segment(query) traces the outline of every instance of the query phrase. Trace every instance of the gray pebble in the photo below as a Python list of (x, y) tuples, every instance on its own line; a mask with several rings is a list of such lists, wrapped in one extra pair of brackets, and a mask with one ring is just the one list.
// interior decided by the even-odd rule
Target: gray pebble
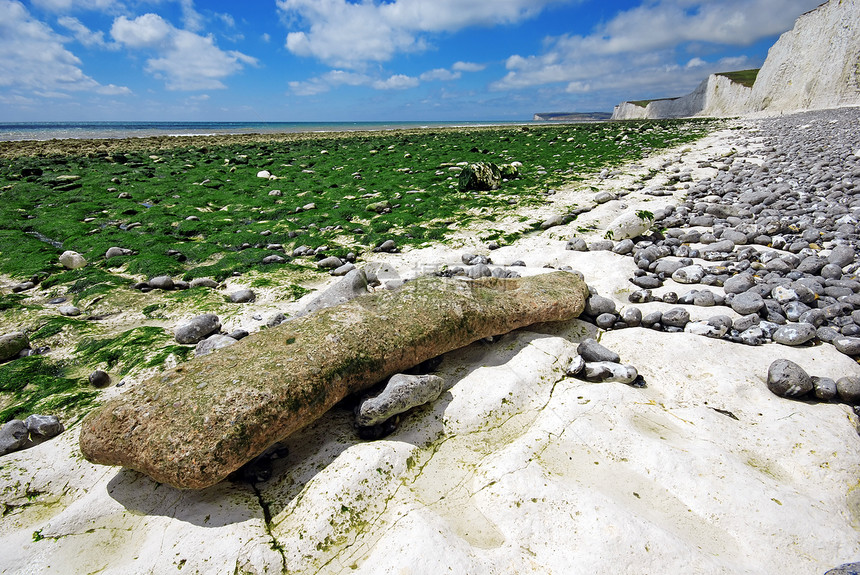
[(755, 286), (755, 281), (754, 277), (748, 274), (741, 274), (732, 277), (725, 281), (723, 287), (726, 294), (742, 294)]
[(616, 314), (608, 313), (604, 313), (599, 315), (595, 318), (595, 324), (602, 329), (607, 330), (612, 328), (615, 324), (617, 320)]
[(620, 356), (615, 352), (602, 345), (592, 338), (589, 338), (582, 341), (577, 348), (577, 353), (587, 362), (598, 362), (605, 361), (617, 363), (620, 362)]
[(317, 267), (321, 269), (327, 269), (332, 270), (340, 267), (345, 263), (339, 258), (334, 256), (330, 256), (323, 259), (317, 262)]
[(183, 344), (196, 344), (221, 328), (220, 318), (215, 314), (211, 313), (207, 313), (195, 317), (183, 324), (177, 327), (174, 333), (177, 342)]
[(241, 289), (235, 292), (234, 292), (229, 295), (229, 300), (233, 303), (247, 303), (254, 302), (256, 298), (255, 293), (250, 289)]
[(25, 446), (29, 437), (29, 431), (24, 421), (17, 419), (13, 419), (3, 425), (0, 429), (0, 455), (4, 455), (19, 450)]
[(704, 269), (699, 265), (695, 264), (682, 267), (676, 270), (671, 276), (674, 281), (684, 284), (688, 284), (699, 283), (705, 274)]
[(836, 382), (838, 397), (844, 402), (853, 405), (860, 405), (860, 377), (847, 376), (838, 379)]
[(757, 325), (754, 325), (745, 330), (738, 335), (738, 337), (743, 344), (756, 346), (761, 345), (767, 341), (768, 337), (762, 328)]
[(837, 384), (835, 380), (825, 377), (812, 376), (813, 388), (814, 394), (817, 399), (824, 401), (829, 401), (834, 399), (837, 395)]
[(158, 276), (146, 281), (150, 288), (165, 290), (169, 291), (174, 289), (174, 283), (173, 279), (169, 276)]
[(574, 377), (581, 373), (584, 369), (585, 365), (585, 360), (579, 355), (574, 356), (566, 369), (566, 375), (570, 377)]
[(492, 277), (492, 271), (487, 265), (479, 263), (479, 264), (471, 266), (466, 272), (467, 277), (474, 279), (479, 279), (483, 277)]
[(860, 338), (856, 337), (846, 337), (840, 336), (831, 340), (831, 343), (835, 346), (837, 350), (846, 355), (853, 356), (851, 357), (860, 355)]
[(621, 319), (630, 327), (636, 327), (640, 325), (642, 320), (642, 314), (641, 310), (635, 307), (628, 307), (623, 310), (621, 314)]
[(584, 310), (585, 314), (594, 317), (606, 313), (614, 314), (616, 310), (616, 306), (613, 300), (597, 294), (593, 294), (588, 297), (586, 301)]
[(412, 375), (398, 374), (391, 377), (382, 392), (375, 397), (366, 399), (360, 403), (356, 410), (356, 425), (363, 427), (372, 426), (383, 422), (414, 407), (436, 400), (441, 394), (444, 389), (444, 380), (436, 375)]
[(15, 332), (0, 336), (0, 362), (9, 360), (15, 358), (24, 350), (30, 348), (29, 340), (26, 334), (22, 332)]
[(218, 349), (235, 344), (238, 341), (229, 336), (221, 334), (215, 334), (197, 343), (195, 350), (195, 355), (200, 356), (207, 355)]
[(702, 290), (695, 293), (693, 299), (692, 303), (697, 306), (704, 307), (711, 307), (717, 304), (717, 300), (714, 293), (708, 290)]
[(612, 362), (600, 361), (602, 362), (586, 362), (584, 371), (583, 371), (585, 378), (592, 381), (609, 382), (618, 382), (628, 384), (633, 383), (638, 376), (638, 372), (634, 367)]
[(733, 320), (732, 327), (738, 331), (742, 332), (752, 327), (757, 325), (761, 320), (760, 316), (756, 314), (748, 314)]
[(773, 333), (772, 337), (773, 341), (784, 345), (795, 346), (804, 344), (814, 339), (816, 335), (816, 329), (812, 324), (800, 323), (792, 323), (780, 327)]
[(32, 414), (23, 421), (31, 434), (45, 438), (52, 438), (64, 431), (64, 428), (58, 417), (54, 415), (46, 415)]
[(808, 394), (813, 388), (813, 384), (811, 378), (804, 369), (792, 361), (785, 359), (777, 359), (769, 366), (767, 377), (767, 385), (771, 392), (782, 397), (793, 398)]
[(189, 285), (193, 288), (198, 287), (217, 288), (219, 284), (210, 278), (195, 278), (190, 281)]
[(855, 250), (851, 245), (840, 244), (833, 247), (827, 258), (828, 263), (833, 264), (841, 268), (842, 268), (854, 262), (856, 255)]
[(81, 315), (81, 311), (78, 307), (71, 305), (62, 305), (57, 308), (57, 310), (61, 315), (69, 317), (73, 317)]
[(588, 251), (588, 246), (585, 241), (581, 238), (573, 238), (567, 242), (566, 246), (566, 250), (571, 251), (578, 251), (583, 252)]
[(89, 375), (88, 380), (90, 384), (94, 387), (99, 388), (107, 387), (111, 382), (111, 378), (105, 371), (101, 370), (95, 370)]
[(689, 322), (690, 318), (689, 312), (685, 309), (676, 307), (662, 313), (662, 317), (661, 321), (665, 326), (682, 328)]
[(641, 325), (645, 327), (651, 327), (657, 324), (660, 324), (662, 320), (662, 312), (658, 311), (654, 311), (648, 313), (644, 315), (641, 321)]
[(738, 294), (732, 299), (731, 304), (732, 309), (739, 314), (744, 315), (758, 312), (764, 305), (764, 299), (757, 293), (752, 291), (748, 291), (743, 293)]

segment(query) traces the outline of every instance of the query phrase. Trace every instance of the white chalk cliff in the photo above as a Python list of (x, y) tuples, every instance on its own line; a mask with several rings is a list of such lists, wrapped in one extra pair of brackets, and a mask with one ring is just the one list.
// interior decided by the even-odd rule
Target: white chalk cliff
[(776, 115), (780, 113), (860, 105), (860, 0), (831, 0), (798, 18), (793, 29), (783, 34), (771, 49), (751, 89), (720, 74), (712, 74), (691, 93), (679, 98), (654, 100), (643, 106), (630, 102), (624, 102), (614, 108), (613, 119), (650, 119), (701, 116), (732, 116), (752, 114)]

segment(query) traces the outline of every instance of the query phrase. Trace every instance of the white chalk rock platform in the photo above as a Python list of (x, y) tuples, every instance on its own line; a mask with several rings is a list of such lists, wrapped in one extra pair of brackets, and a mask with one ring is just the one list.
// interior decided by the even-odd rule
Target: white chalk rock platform
[[(765, 380), (771, 361), (786, 357), (818, 377), (860, 376), (860, 365), (831, 347), (743, 346), (688, 333), (667, 334), (636, 328), (603, 333), (599, 341), (637, 369), (648, 385), (640, 389), (619, 383), (589, 383), (564, 375), (580, 341), (598, 335), (594, 326), (577, 320), (560, 325), (537, 326), (446, 354), (438, 371), (447, 388), (436, 401), (406, 413), (399, 429), (381, 441), (358, 440), (351, 410), (337, 408), (287, 441), (288, 456), (275, 460), (271, 479), (254, 484), (224, 482), (203, 491), (179, 491), (131, 471), (86, 463), (77, 447), (77, 425), (55, 439), (0, 459), (0, 491), (4, 505), (0, 531), (0, 573), (50, 574), (249, 573), (437, 574), (581, 573), (820, 574), (842, 563), (860, 560), (860, 438), (857, 418), (846, 405), (788, 400), (769, 393)], [(497, 264), (526, 260), (522, 273), (540, 273), (545, 264), (582, 270), (588, 283), (623, 309), (632, 290), (633, 260), (610, 252), (574, 252), (563, 249), (571, 232), (560, 226), (491, 253)], [(458, 244), (385, 256), (401, 273), (444, 262), (457, 265), (460, 254), (480, 246)], [(694, 321), (720, 314), (736, 315), (729, 308), (688, 308)], [(607, 225), (621, 212), (611, 201), (593, 212)], [(646, 198), (628, 195), (625, 210), (653, 209)], [(642, 311), (674, 307), (651, 302)], [(668, 281), (663, 289), (684, 290)]]

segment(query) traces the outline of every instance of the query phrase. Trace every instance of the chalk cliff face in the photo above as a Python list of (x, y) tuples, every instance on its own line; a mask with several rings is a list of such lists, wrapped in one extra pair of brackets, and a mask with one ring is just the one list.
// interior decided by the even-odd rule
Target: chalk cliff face
[(784, 33), (769, 51), (768, 56), (756, 80), (746, 111), (789, 111), (830, 108), (851, 105), (860, 105), (860, 0), (830, 0), (816, 9), (800, 17), (792, 30)]
[(792, 30), (784, 33), (772, 47), (751, 89), (718, 74), (709, 76), (691, 94), (678, 98), (652, 101), (645, 108), (626, 101), (615, 108), (612, 119), (671, 118), (698, 116), (731, 116), (755, 113), (774, 115), (786, 112), (860, 105), (860, 0), (830, 0), (816, 9), (801, 16)]

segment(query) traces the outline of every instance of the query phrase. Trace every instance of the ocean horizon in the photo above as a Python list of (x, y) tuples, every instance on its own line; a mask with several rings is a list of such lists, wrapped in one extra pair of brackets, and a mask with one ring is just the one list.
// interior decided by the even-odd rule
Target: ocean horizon
[(12, 122), (0, 123), (0, 141), (43, 141), (55, 139), (111, 139), (162, 136), (196, 136), (230, 134), (365, 131), (376, 131), (448, 127), (471, 127), (505, 125), (534, 124), (533, 120), (489, 121), (450, 121), (366, 122), (118, 122), (114, 121), (94, 122)]

